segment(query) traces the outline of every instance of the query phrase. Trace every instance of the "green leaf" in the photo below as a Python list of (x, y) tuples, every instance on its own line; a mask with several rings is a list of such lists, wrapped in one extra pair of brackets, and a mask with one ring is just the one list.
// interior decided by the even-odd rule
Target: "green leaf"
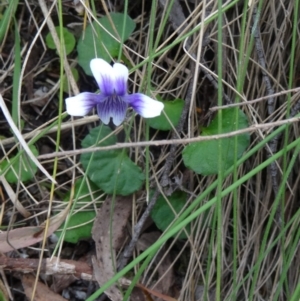
[[(93, 223), (96, 213), (92, 211), (86, 211), (82, 212), (79, 212), (71, 216), (69, 220), (68, 224), (64, 238), (64, 241), (71, 243), (75, 243), (74, 244), (83, 239), (90, 239), (92, 235), (91, 236), (92, 231)], [(55, 233), (59, 238), (62, 233), (62, 229), (57, 231)]]
[(164, 111), (168, 118), (168, 120), (163, 113), (159, 116), (152, 118), (150, 118), (146, 119), (147, 124), (151, 127), (155, 129), (167, 131), (172, 129), (172, 124), (174, 128), (175, 127), (177, 126), (184, 106), (184, 101), (181, 99), (176, 99), (172, 101), (162, 101), (164, 105)]
[[(248, 146), (250, 141), (250, 135), (247, 133), (232, 137), (221, 139), (222, 147), (222, 166), (219, 166), (218, 161), (218, 140), (203, 141), (192, 143), (185, 147), (183, 151), (183, 161), (186, 166), (199, 174), (208, 175), (217, 174), (220, 169), (224, 171), (234, 164), (235, 155), (234, 157), (235, 138), (237, 141), (237, 159), (239, 159)], [(228, 133), (238, 129), (242, 129), (248, 127), (248, 121), (246, 115), (240, 110), (236, 111), (236, 109), (226, 109), (222, 111), (222, 133)], [(205, 136), (218, 134), (218, 116), (216, 115), (214, 119), (208, 127), (202, 129), (202, 135)], [(237, 127), (236, 122), (238, 122)]]
[[(34, 162), (28, 158), (30, 157), (23, 153), (23, 155), (11, 157), (9, 163), (8, 160), (4, 160), (0, 165), (0, 172), (8, 167), (9, 168), (5, 175), (6, 180), (10, 183), (24, 182), (28, 181), (32, 179), (36, 173), (38, 169)], [(29, 147), (34, 155), (37, 157), (39, 153), (38, 152), (37, 148), (33, 145)], [(12, 168), (14, 169), (15, 173), (13, 172)]]
[[(110, 16), (111, 19), (117, 32), (117, 35), (109, 20), (108, 15), (98, 19), (98, 22), (117, 39), (121, 39), (121, 44), (117, 41), (110, 35), (95, 21), (86, 28), (78, 42), (77, 48), (78, 54), (78, 63), (84, 70), (87, 75), (92, 75), (90, 68), (90, 62), (93, 58), (98, 57), (103, 59), (107, 61), (107, 62), (111, 62), (111, 57), (117, 57), (122, 43), (127, 40), (134, 30), (135, 28), (135, 24), (133, 20), (128, 16), (120, 13), (111, 13)], [(122, 39), (124, 20), (126, 23), (123, 39)]]
[[(109, 151), (105, 151), (95, 152), (92, 157), (92, 153), (82, 154), (80, 160), (89, 177), (100, 189), (109, 194), (113, 194), (114, 192), (119, 195), (129, 195), (139, 190), (143, 184), (145, 177), (142, 171), (128, 156), (126, 150), (113, 150)], [(116, 143), (116, 137), (112, 135), (108, 139), (103, 140), (106, 136), (111, 134), (112, 132), (107, 126), (101, 126), (91, 130), (89, 134), (84, 139), (81, 146), (86, 148), (93, 145), (102, 146), (112, 145)], [(90, 163), (91, 157), (93, 161)]]
[[(70, 32), (67, 28), (63, 27), (63, 36), (66, 54), (67, 55), (71, 53), (74, 50), (76, 42), (74, 35)], [(56, 49), (56, 46), (54, 42), (53, 38), (50, 32), (49, 32), (46, 37), (45, 42), (46, 40), (46, 45), (51, 49)], [(60, 36), (60, 28), (59, 26), (55, 27), (58, 36)]]
[(82, 147), (87, 148), (93, 146), (107, 146), (116, 144), (117, 140), (115, 135), (112, 135), (112, 133), (111, 129), (107, 126), (100, 125), (100, 126), (93, 128), (89, 133), (83, 140), (81, 144), (82, 144)]
[[(92, 208), (88, 209), (84, 209), (84, 211), (78, 212), (72, 215), (68, 221), (66, 232), (64, 237), (64, 241), (72, 243), (76, 243), (82, 239), (87, 239), (91, 238), (91, 235), (93, 223), (96, 213)], [(92, 199), (90, 193), (96, 198), (99, 192), (99, 190), (96, 185), (90, 182), (88, 187), (87, 183), (84, 179), (80, 179), (75, 182), (74, 199), (75, 201), (77, 198), (76, 208), (75, 210), (86, 205), (86, 203), (92, 202)], [(64, 227), (63, 223), (55, 233), (59, 238), (62, 233)], [(70, 191), (66, 193), (63, 199), (64, 202), (69, 202), (71, 193)]]
[[(153, 220), (156, 225), (161, 231), (165, 231), (174, 220), (175, 216), (174, 212), (179, 213), (186, 204), (187, 197), (186, 193), (181, 191), (177, 191), (167, 198), (173, 209), (173, 211), (162, 195), (157, 199), (156, 203), (151, 212), (151, 216)], [(186, 234), (183, 230), (178, 237), (181, 239), (185, 239), (187, 238)], [(190, 233), (190, 224), (186, 228), (187, 232)]]

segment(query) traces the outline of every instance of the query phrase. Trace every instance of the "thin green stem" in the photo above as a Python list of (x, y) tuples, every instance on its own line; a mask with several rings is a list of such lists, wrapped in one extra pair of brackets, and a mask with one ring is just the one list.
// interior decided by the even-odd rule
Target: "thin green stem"
[[(217, 182), (218, 180), (217, 191), (217, 202), (216, 206), (217, 212), (217, 253), (216, 286), (216, 300), (221, 301), (221, 294), (222, 286), (221, 288), (222, 272), (222, 261), (223, 253), (222, 248), (223, 230), (222, 223), (223, 225), (222, 208), (222, 199), (221, 194), (224, 174), (223, 165), (223, 158), (222, 151), (223, 153), (222, 144), (222, 140), (218, 140), (218, 162), (219, 168)], [(223, 86), (222, 82), (223, 72), (223, 62), (222, 58), (223, 54), (222, 50), (223, 34), (222, 28), (223, 22), (223, 15), (221, 11), (222, 5), (222, 0), (218, 0), (218, 23), (217, 38), (218, 42), (217, 49), (217, 59), (218, 81), (218, 104), (220, 107), (223, 103)], [(218, 113), (218, 133), (221, 134), (222, 132), (222, 109)]]
[(297, 286), (297, 288), (296, 288), (294, 293), (289, 300), (292, 301), (299, 301), (300, 291), (300, 282)]
[[(127, 18), (124, 18), (122, 32), (121, 43), (123, 43), (122, 41), (126, 40), (124, 39), (126, 28), (126, 22)], [(124, 6), (124, 10), (123, 14), (126, 16), (127, 16), (128, 10), (128, 0), (125, 0)], [(123, 47), (122, 46), (124, 45), (120, 45), (118, 56), (118, 61), (120, 61), (122, 56)]]
[(20, 123), (20, 109), (19, 98), (20, 100), (19, 93), (19, 86), (23, 84), (20, 82), (21, 66), (21, 57), (20, 38), (18, 26), (18, 25), (15, 19), (14, 18), (15, 34), (15, 40), (14, 55), (15, 59), (14, 63), (13, 82), (13, 87), (12, 108), (12, 118), (17, 127), (20, 129), (21, 124)]
[[(254, 272), (252, 283), (249, 294), (249, 300), (253, 300), (255, 288), (260, 270), (261, 264), (265, 258), (264, 251), (266, 249), (268, 237), (269, 237), (272, 224), (274, 224), (274, 218), (281, 200), (281, 196), (286, 186), (286, 182), (288, 179), (289, 175), (293, 168), (298, 155), (300, 150), (300, 144), (295, 143), (296, 148), (294, 152), (294, 156), (292, 158), (286, 171), (283, 175), (283, 178), (273, 205), (268, 221), (267, 225), (264, 231), (264, 235), (262, 239), (260, 250), (257, 261), (257, 267)], [(282, 156), (284, 156), (288, 150), (288, 144), (285, 149), (281, 150)], [(300, 139), (299, 137), (295, 142), (299, 141)], [(274, 154), (270, 159), (274, 157)]]
[(166, 25), (169, 20), (169, 18), (170, 12), (174, 4), (175, 0), (170, 0), (172, 1), (168, 2), (168, 7), (165, 14), (164, 13), (164, 17), (158, 29), (158, 31), (156, 35), (156, 41), (155, 39), (154, 49), (156, 49), (157, 48), (162, 35), (164, 31)]
[[(238, 209), (239, 200), (238, 199), (238, 191), (236, 188), (233, 192), (233, 204), (232, 208), (233, 214), (233, 239), (232, 256), (233, 260), (232, 277), (232, 282), (233, 292), (237, 284), (238, 253), (238, 225), (239, 227), (238, 218), (239, 218)], [(242, 68), (247, 68), (243, 64), (244, 56), (245, 38), (247, 15), (247, 10), (248, 6), (246, 2), (244, 4), (242, 18), (241, 27), (241, 31), (239, 43), (239, 50), (237, 78), (237, 85), (236, 83), (237, 90), (241, 95), (241, 91), (242, 93), (244, 79), (239, 75), (242, 74)], [(238, 178), (237, 152), (237, 137), (235, 137), (234, 152), (235, 157), (233, 171), (233, 182), (236, 182)], [(238, 108), (236, 111), (236, 130), (238, 127), (238, 117), (239, 119)], [(238, 94), (236, 94), (235, 101), (236, 103), (240, 102), (240, 98)], [(236, 300), (236, 294), (232, 294), (232, 300)]]

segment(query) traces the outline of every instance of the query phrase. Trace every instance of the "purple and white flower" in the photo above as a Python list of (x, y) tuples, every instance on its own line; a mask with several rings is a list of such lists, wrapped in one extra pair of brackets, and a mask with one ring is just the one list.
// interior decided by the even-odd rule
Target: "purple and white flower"
[(83, 116), (87, 114), (95, 107), (97, 108), (97, 112), (100, 119), (104, 124), (108, 124), (111, 117), (113, 122), (116, 126), (120, 125), (125, 118), (126, 112), (128, 106), (132, 107), (137, 113), (143, 117), (148, 118), (159, 116), (164, 107), (162, 103), (151, 98), (141, 93), (127, 94), (128, 68), (122, 64), (116, 63), (112, 66), (102, 59), (93, 59), (90, 63), (91, 70), (98, 84), (100, 90), (100, 94), (97, 94), (86, 92), (81, 93), (73, 97), (66, 98), (66, 109), (68, 113), (73, 116)]

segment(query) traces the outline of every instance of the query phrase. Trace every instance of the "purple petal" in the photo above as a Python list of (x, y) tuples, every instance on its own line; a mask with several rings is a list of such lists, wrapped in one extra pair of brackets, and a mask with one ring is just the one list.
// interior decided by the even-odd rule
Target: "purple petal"
[(92, 59), (90, 63), (90, 67), (93, 74), (98, 84), (99, 88), (101, 92), (104, 96), (109, 96), (113, 94), (114, 93), (115, 77), (114, 72), (112, 66), (102, 59)]
[(92, 108), (96, 106), (99, 101), (101, 101), (101, 96), (93, 93), (85, 92), (77, 95), (73, 97), (66, 98), (65, 100), (66, 104), (66, 109), (69, 115), (76, 116), (83, 116), (89, 113), (92, 109)]
[(113, 67), (114, 79), (114, 85), (115, 93), (119, 96), (123, 96), (127, 94), (127, 90), (128, 72), (128, 68), (124, 65), (119, 63), (115, 63)]
[(115, 97), (108, 97), (104, 102), (98, 103), (97, 108), (98, 115), (101, 120), (104, 124), (108, 124), (110, 120), (111, 117), (113, 121), (113, 122), (116, 126), (120, 125), (125, 118), (127, 107), (127, 103), (123, 101), (121, 97), (113, 96)]
[(155, 117), (160, 115), (164, 107), (163, 103), (162, 103), (151, 98), (141, 93), (134, 93), (136, 94), (128, 95), (126, 96), (126, 100), (129, 104), (137, 113), (143, 117), (148, 118)]

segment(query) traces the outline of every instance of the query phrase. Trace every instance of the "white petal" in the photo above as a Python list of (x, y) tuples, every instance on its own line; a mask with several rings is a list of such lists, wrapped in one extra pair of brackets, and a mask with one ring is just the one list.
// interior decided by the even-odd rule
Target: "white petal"
[(108, 96), (112, 95), (114, 92), (115, 75), (114, 74), (113, 67), (103, 59), (97, 59), (97, 58), (91, 60), (90, 65), (91, 70), (98, 84), (100, 90), (103, 95)]
[(85, 92), (77, 95), (73, 97), (66, 98), (65, 100), (66, 104), (66, 109), (69, 115), (74, 116), (84, 116), (89, 113), (92, 109), (92, 108), (96, 106), (99, 101), (101, 101), (101, 97), (102, 96), (91, 93)]
[(160, 115), (164, 107), (163, 103), (155, 100), (141, 93), (134, 93), (136, 94), (128, 95), (126, 96), (126, 100), (133, 109), (140, 115), (145, 118), (150, 118), (155, 117)]
[(119, 63), (115, 63), (113, 67), (114, 77), (114, 87), (115, 91), (118, 96), (122, 96), (126, 94), (127, 94), (127, 90), (128, 72), (128, 68), (124, 65)]

